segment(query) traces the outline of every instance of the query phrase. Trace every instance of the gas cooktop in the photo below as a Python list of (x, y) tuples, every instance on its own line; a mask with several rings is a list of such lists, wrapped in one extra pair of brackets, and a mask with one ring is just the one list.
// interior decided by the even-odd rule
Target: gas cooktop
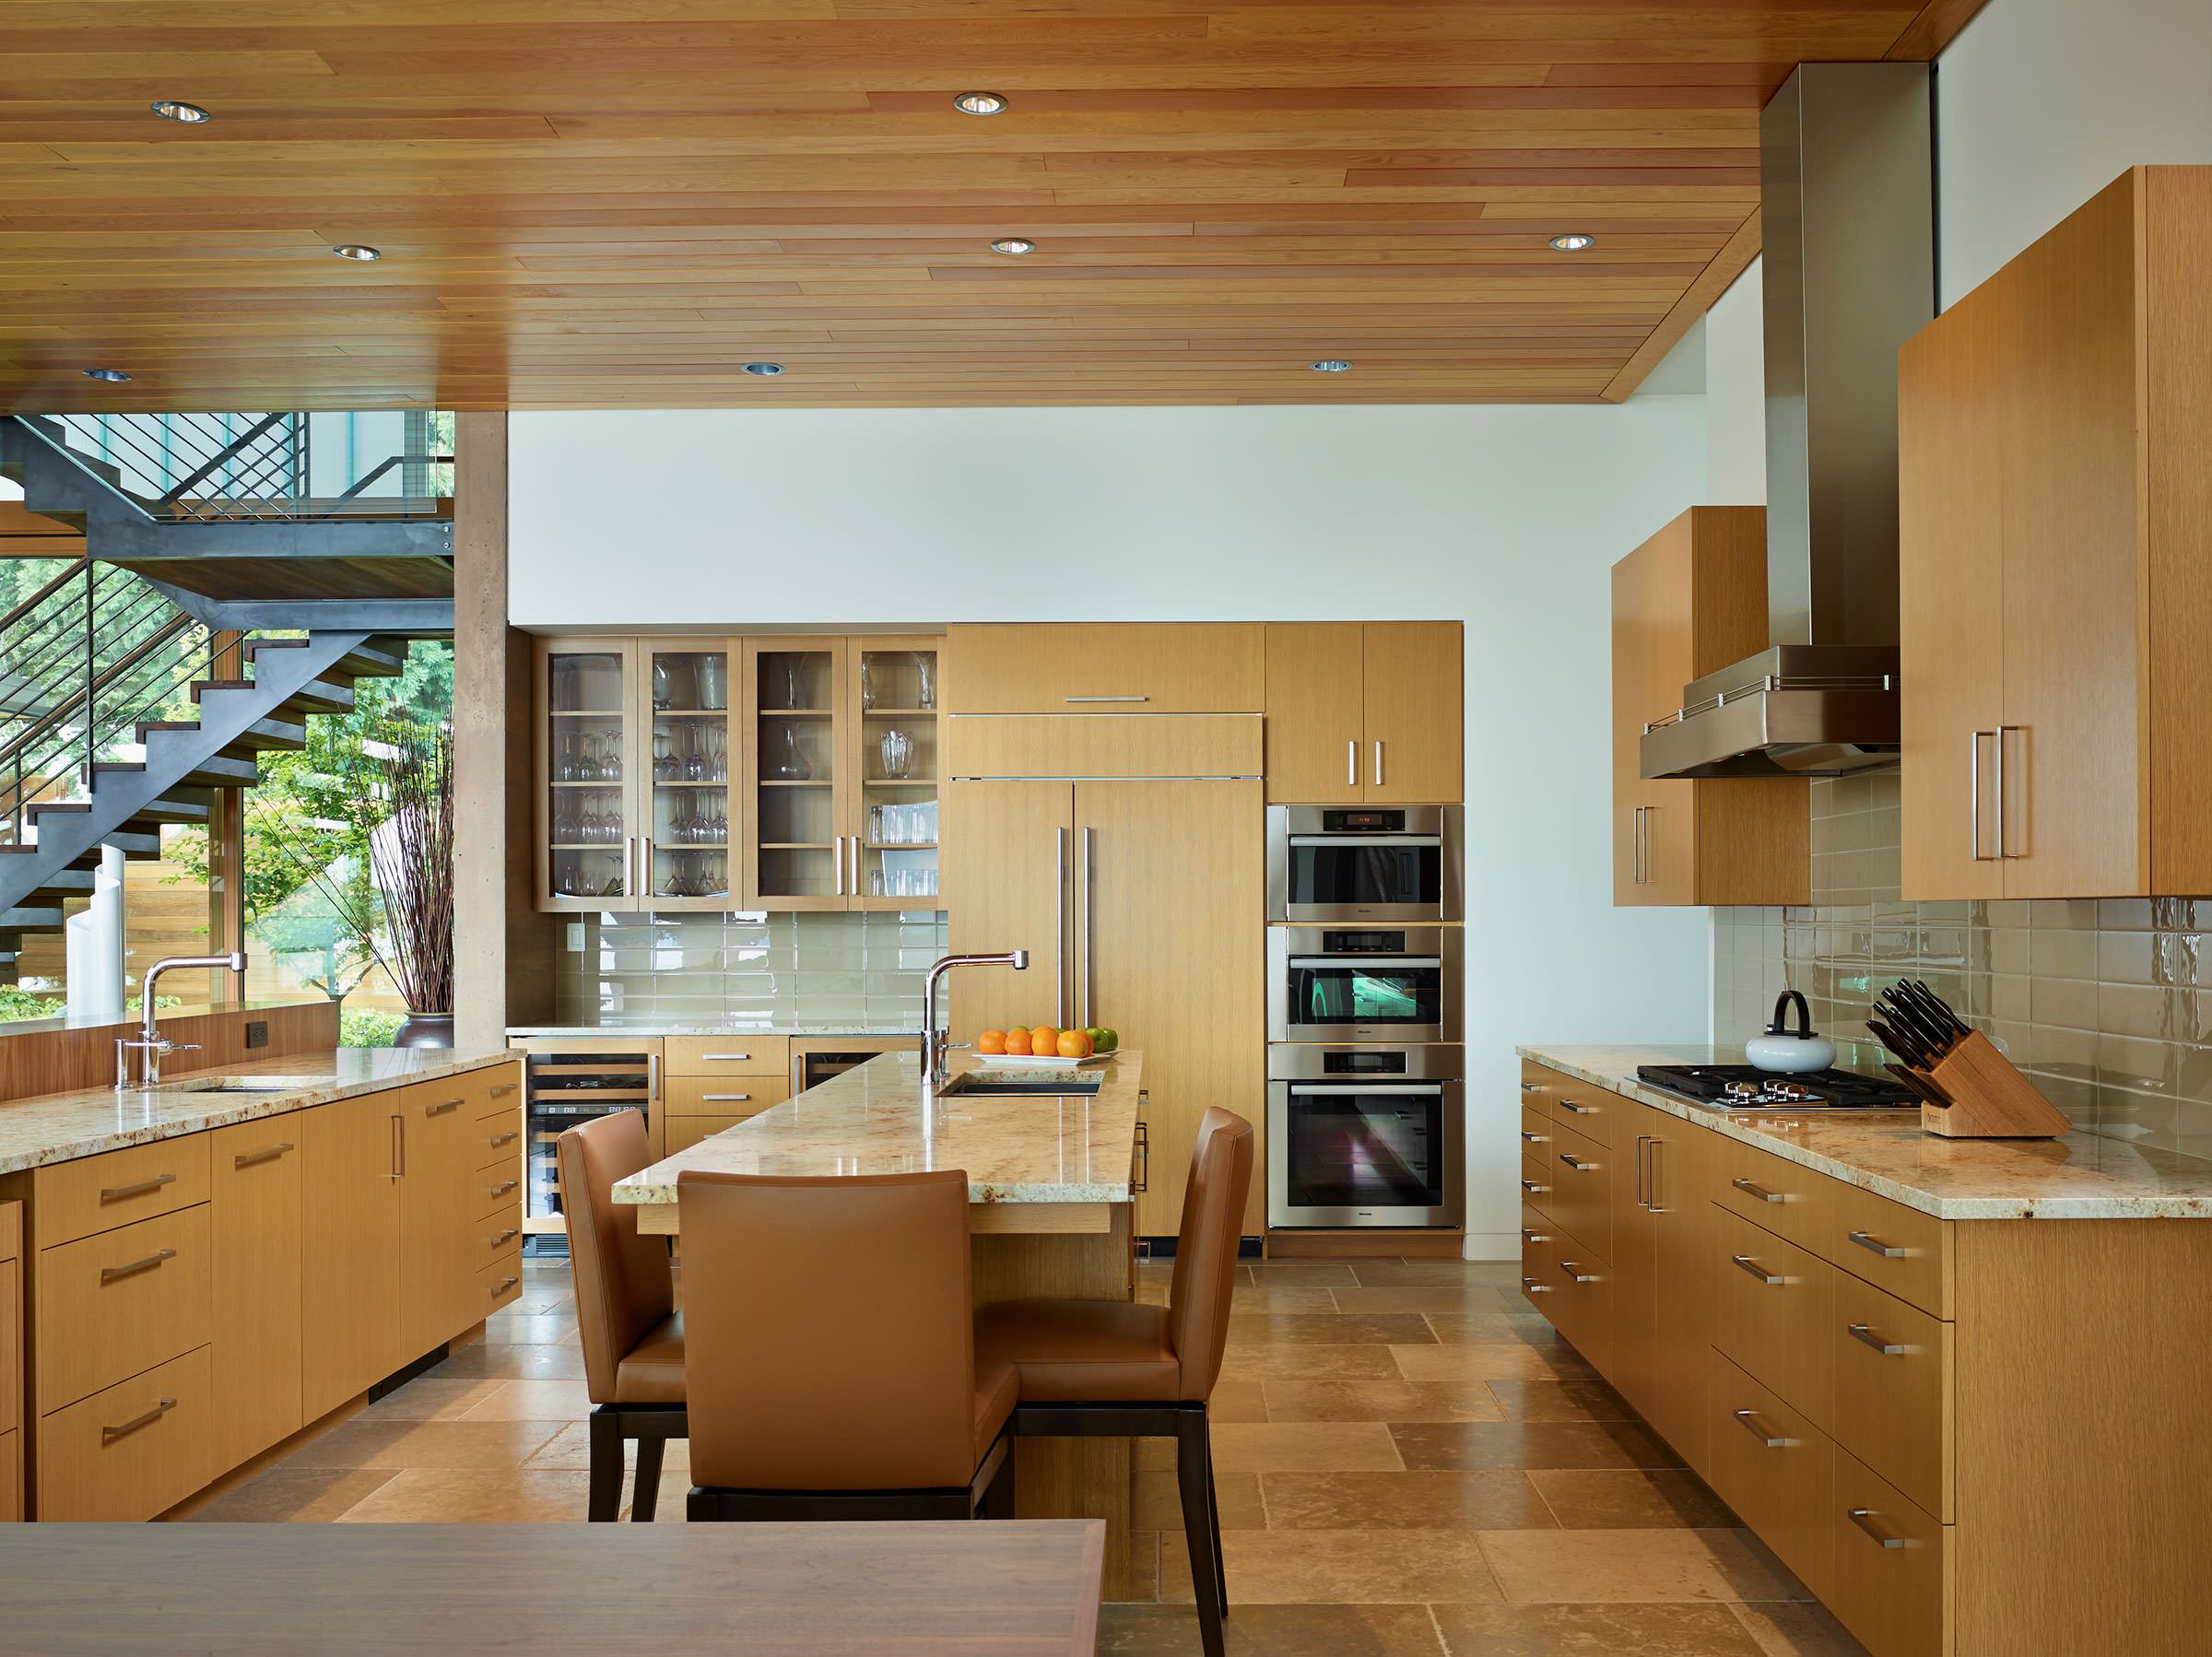
[(1653, 1065), (1638, 1066), (1639, 1081), (1688, 1100), (1724, 1110), (1783, 1111), (1884, 1110), (1919, 1109), (1918, 1096), (1896, 1082), (1835, 1069), (1783, 1075), (1763, 1071), (1750, 1065)]

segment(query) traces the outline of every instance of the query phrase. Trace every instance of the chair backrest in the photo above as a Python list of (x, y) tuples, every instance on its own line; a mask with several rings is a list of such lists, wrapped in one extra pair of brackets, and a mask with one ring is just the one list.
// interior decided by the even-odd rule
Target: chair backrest
[(678, 1182), (679, 1222), (684, 1246), (688, 1428), (693, 1482), (700, 1487), (784, 1490), (875, 1490), (966, 1487), (976, 1470), (973, 1334), (966, 1172), (947, 1170), (901, 1175), (800, 1179), (683, 1172)]
[(1170, 1336), (1180, 1365), (1181, 1397), (1185, 1400), (1207, 1399), (1218, 1377), (1224, 1352), (1243, 1216), (1253, 1174), (1254, 1133), (1249, 1121), (1219, 1108), (1208, 1108), (1199, 1124), (1187, 1183), (1170, 1296)]
[(581, 1343), (584, 1353), (588, 1394), (594, 1404), (615, 1402), (618, 1361), (673, 1309), (673, 1281), (666, 1239), (639, 1233), (636, 1207), (612, 1202), (611, 1188), (618, 1181), (644, 1168), (653, 1160), (643, 1114), (628, 1110), (610, 1113), (563, 1132), (557, 1144), (559, 1176), (571, 1252)]

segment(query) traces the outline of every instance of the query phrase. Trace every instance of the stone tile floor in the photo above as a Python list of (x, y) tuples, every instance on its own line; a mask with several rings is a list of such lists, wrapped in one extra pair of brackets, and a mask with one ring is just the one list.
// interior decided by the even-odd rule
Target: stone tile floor
[[(1251, 1263), (1241, 1269), (1223, 1376), (1215, 1398), (1215, 1441), (1234, 1651), (1272, 1654), (1466, 1653), (1517, 1657), (1634, 1651), (1645, 1657), (1825, 1657), (1861, 1650), (1521, 1298), (1512, 1264), (1378, 1260)], [(483, 1337), (201, 1509), (194, 1520), (582, 1522), (585, 1505), (587, 1401), (566, 1260), (530, 1260), (522, 1299), (489, 1320)], [(1169, 1443), (1138, 1444), (1132, 1603), (1106, 1608), (1100, 1650), (1128, 1655), (1198, 1651)], [(680, 1522), (688, 1479), (683, 1444), (669, 1445), (658, 1515)], [(1139, 1296), (1164, 1301), (1169, 1266), (1141, 1264)]]

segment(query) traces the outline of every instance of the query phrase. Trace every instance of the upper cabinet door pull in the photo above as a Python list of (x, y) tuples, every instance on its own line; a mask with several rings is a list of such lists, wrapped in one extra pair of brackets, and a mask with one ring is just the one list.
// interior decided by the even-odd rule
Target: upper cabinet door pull
[(176, 1181), (177, 1176), (173, 1173), (165, 1173), (133, 1184), (116, 1188), (102, 1188), (99, 1200), (105, 1203), (147, 1194)]
[(1347, 744), (1347, 786), (1357, 786), (1359, 782), (1357, 762), (1357, 739), (1348, 739)]
[(1854, 1508), (1847, 1510), (1848, 1516), (1858, 1528), (1878, 1545), (1885, 1549), (1900, 1549), (1907, 1546), (1907, 1538), (1888, 1534), (1872, 1522), (1876, 1516), (1875, 1510), (1864, 1508)]
[(100, 1280), (103, 1285), (155, 1268), (176, 1256), (176, 1250), (164, 1248), (148, 1256), (124, 1265), (100, 1268)]
[(1731, 1181), (1732, 1186), (1763, 1203), (1777, 1204), (1786, 1201), (1785, 1194), (1768, 1190), (1745, 1178), (1738, 1177)]
[(1900, 1356), (1908, 1352), (1904, 1345), (1888, 1343), (1866, 1323), (1847, 1323), (1847, 1331), (1853, 1337), (1874, 1350), (1886, 1356)]
[(1907, 1250), (1890, 1246), (1863, 1230), (1847, 1231), (1848, 1240), (1870, 1252), (1888, 1259), (1900, 1259), (1906, 1257)]
[(252, 1152), (234, 1155), (234, 1168), (241, 1169), (276, 1159), (294, 1150), (295, 1146), (289, 1142), (278, 1144)]
[(1745, 1254), (1732, 1254), (1731, 1259), (1737, 1267), (1766, 1284), (1771, 1286), (1783, 1284), (1786, 1280), (1784, 1276), (1769, 1273), (1765, 1268)]
[(1372, 786), (1381, 787), (1384, 782), (1383, 766), (1383, 742), (1378, 738), (1373, 744)]

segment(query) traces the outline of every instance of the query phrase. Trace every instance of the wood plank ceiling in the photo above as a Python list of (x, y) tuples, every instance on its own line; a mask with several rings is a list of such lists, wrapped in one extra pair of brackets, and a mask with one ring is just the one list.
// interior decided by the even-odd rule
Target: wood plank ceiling
[[(0, 405), (20, 411), (141, 409), (1589, 401), (1622, 397), (1757, 249), (1757, 112), (1795, 61), (1932, 56), (1981, 0), (6, 0), (0, 36)], [(1005, 94), (1010, 107), (989, 119), (957, 112), (952, 96), (975, 88)], [(161, 98), (206, 106), (213, 119), (184, 126), (148, 112)], [(380, 248), (372, 264), (333, 257), (340, 242)], [(1026, 258), (988, 250), (1013, 235), (1035, 240)], [(1547, 245), (1565, 231), (1596, 239), (1575, 254)], [(126, 370), (128, 385), (86, 380), (85, 367)], [(1315, 374), (1315, 358), (1349, 358), (1350, 372)]]

